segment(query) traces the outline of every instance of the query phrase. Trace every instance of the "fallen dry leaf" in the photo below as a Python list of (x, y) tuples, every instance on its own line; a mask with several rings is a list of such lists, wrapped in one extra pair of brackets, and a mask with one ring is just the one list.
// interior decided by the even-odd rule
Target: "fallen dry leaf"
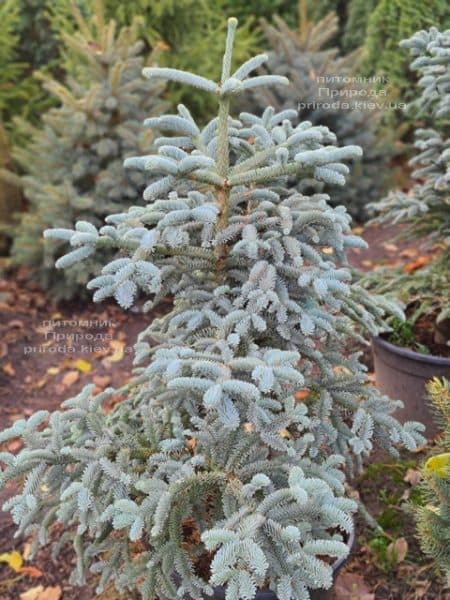
[(401, 257), (404, 258), (413, 258), (418, 255), (418, 250), (415, 248), (405, 248), (407, 249), (402, 250), (400, 254)]
[(113, 353), (112, 355), (105, 358), (105, 362), (118, 362), (123, 359), (124, 356), (125, 342), (118, 340), (111, 340), (109, 344), (110, 348), (112, 349)]
[(79, 375), (79, 371), (73, 370), (74, 371), (69, 371), (64, 375), (62, 379), (62, 383), (64, 387), (69, 387), (75, 383), (79, 378), (80, 374)]
[(82, 359), (77, 360), (73, 362), (73, 367), (79, 371), (83, 373), (88, 373), (92, 370), (92, 366), (90, 362), (86, 360)]
[(361, 575), (355, 573), (343, 572), (338, 575), (334, 588), (334, 596), (340, 600), (375, 600), (375, 594), (371, 592), (368, 586)]
[(420, 256), (415, 260), (404, 265), (403, 269), (405, 273), (411, 273), (415, 271), (429, 263), (431, 260), (431, 256)]
[(196, 448), (197, 444), (197, 440), (194, 438), (190, 438), (186, 440), (186, 443), (187, 447), (193, 450)]
[(47, 377), (44, 376), (38, 380), (34, 385), (34, 387), (39, 389), (43, 387), (47, 384)]
[(10, 568), (16, 572), (19, 571), (23, 564), (23, 558), (19, 551), (14, 550), (10, 553), (4, 553), (0, 554), (0, 562), (7, 563)]
[(62, 594), (62, 590), (60, 586), (49, 587), (45, 588), (41, 585), (28, 589), (20, 595), (20, 600), (60, 600)]
[(23, 442), (19, 438), (8, 443), (7, 447), (9, 452), (15, 453), (23, 447)]
[(406, 473), (403, 479), (406, 482), (411, 484), (412, 486), (416, 486), (419, 482), (421, 478), (421, 474), (419, 470), (409, 468)]
[(24, 326), (24, 322), (19, 319), (14, 319), (10, 321), (9, 320), (8, 326), (12, 328), (23, 328)]
[(408, 551), (408, 544), (405, 538), (401, 537), (396, 540), (389, 545), (386, 551), (387, 557), (391, 560), (396, 563), (400, 563), (405, 559)]
[(43, 576), (43, 572), (36, 567), (35, 567), (31, 565), (29, 566), (24, 566), (19, 569), (20, 573), (28, 576), (34, 578), (39, 578)]
[(43, 590), (39, 595), (37, 599), (38, 600), (60, 600), (60, 599), (62, 595), (62, 590), (60, 586), (55, 586), (53, 587), (48, 587)]
[(93, 378), (93, 383), (98, 387), (102, 389), (109, 385), (111, 381), (111, 377), (107, 375), (103, 376), (98, 375), (94, 375)]
[(4, 365), (3, 365), (2, 369), (4, 372), (6, 374), (11, 377), (15, 377), (16, 376), (16, 372), (11, 362), (9, 362)]
[(46, 372), (50, 375), (55, 375), (59, 373), (60, 371), (59, 367), (49, 367)]
[(396, 252), (398, 251), (398, 247), (396, 244), (385, 242), (387, 243), (383, 243), (383, 247), (386, 251), (391, 252)]
[(295, 394), (295, 397), (296, 401), (300, 402), (308, 397), (310, 393), (310, 390), (305, 388), (305, 389), (298, 390)]
[(31, 588), (24, 592), (20, 594), (20, 600), (38, 600), (39, 596), (39, 595), (43, 590), (44, 592), (44, 587), (41, 585)]
[(30, 557), (32, 546), (33, 545), (29, 542), (26, 542), (23, 547), (23, 549), (22, 554), (24, 559), (26, 560)]
[(292, 438), (292, 435), (287, 429), (283, 429), (278, 432), (278, 434), (283, 438), (288, 439)]

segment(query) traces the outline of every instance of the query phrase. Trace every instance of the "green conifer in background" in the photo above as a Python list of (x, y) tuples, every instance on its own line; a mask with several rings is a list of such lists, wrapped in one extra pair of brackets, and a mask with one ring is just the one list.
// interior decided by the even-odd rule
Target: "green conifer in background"
[[(23, 198), (20, 188), (16, 186), (13, 182), (6, 181), (0, 178), (0, 221), (1, 227), (0, 232), (0, 255), (7, 255), (10, 247), (10, 241), (7, 235), (1, 232), (1, 230), (13, 224), (13, 214), (23, 208)], [(11, 169), (13, 165), (11, 157), (7, 134), (0, 119), (0, 169)]]
[[(51, 8), (52, 0), (16, 0), (16, 6), (20, 16), (20, 20), (17, 24), (16, 30), (20, 40), (20, 51), (21, 57), (30, 66), (31, 70), (36, 70), (46, 66), (59, 57), (59, 43), (57, 37), (52, 29), (48, 11)], [(53, 0), (53, 3), (60, 3), (64, 0)], [(70, 1), (65, 3), (70, 6)]]
[(415, 93), (415, 81), (408, 68), (408, 58), (405, 54), (398, 51), (400, 41), (409, 37), (417, 31), (437, 24), (442, 29), (450, 28), (450, 3), (446, 0), (430, 0), (426, 1), (408, 0), (381, 0), (369, 18), (367, 29), (367, 37), (364, 49), (365, 56), (363, 68), (365, 72), (385, 75), (397, 97), (404, 102), (413, 100)]
[(247, 17), (252, 17), (256, 19), (260, 18), (264, 18), (271, 20), (274, 15), (282, 15), (285, 20), (290, 24), (295, 25), (297, 18), (298, 0), (225, 0), (224, 7), (227, 13), (232, 13), (238, 18), (244, 21)]
[(15, 178), (23, 189), (29, 204), (28, 212), (22, 214), (18, 225), (13, 231), (12, 264), (30, 266), (40, 284), (50, 289), (55, 298), (69, 298), (82, 291), (91, 274), (97, 270), (98, 258), (83, 266), (75, 265), (62, 277), (55, 277), (54, 264), (60, 253), (59, 245), (42, 237), (43, 231), (50, 226), (71, 227), (79, 218), (87, 218), (98, 225), (110, 211), (122, 210), (141, 193), (145, 182), (142, 174), (124, 172), (121, 165), (125, 156), (150, 149), (151, 132), (143, 133), (140, 124), (145, 116), (162, 111), (161, 85), (142, 80), (141, 72), (146, 63), (143, 45), (139, 40), (137, 23), (117, 32), (114, 22), (105, 23), (101, 3), (97, 1), (95, 17), (85, 21), (80, 13), (75, 11), (78, 28), (73, 34), (63, 34), (65, 49), (72, 56), (75, 73), (64, 85), (47, 75), (41, 77), (46, 90), (55, 96), (60, 104), (43, 115), (43, 126), (35, 127), (23, 121), (17, 123), (22, 137), (28, 141), (25, 145), (13, 148), (13, 155), (23, 172), (22, 176)]
[(370, 16), (381, 0), (351, 0), (347, 9), (347, 17), (343, 31), (341, 46), (347, 52), (355, 49), (364, 45), (366, 38), (367, 29)]
[[(300, 2), (300, 24), (298, 29), (291, 29), (280, 17), (274, 17), (274, 25), (263, 21), (263, 30), (270, 44), (268, 71), (289, 77), (291, 86), (274, 89), (266, 89), (255, 93), (252, 100), (261, 108), (268, 104), (279, 110), (299, 108), (300, 118), (316, 125), (325, 125), (335, 133), (340, 144), (357, 144), (363, 148), (363, 156), (354, 163), (347, 184), (343, 189), (333, 185), (331, 196), (333, 204), (343, 204), (358, 220), (365, 217), (365, 204), (378, 198), (385, 185), (384, 174), (388, 158), (392, 150), (385, 139), (382, 145), (377, 139), (376, 131), (380, 116), (380, 110), (335, 108), (333, 102), (343, 106), (347, 103), (352, 104), (355, 100), (380, 101), (369, 96), (348, 96), (355, 90), (372, 90), (358, 79), (359, 52), (354, 52), (340, 57), (336, 48), (328, 48), (328, 43), (336, 33), (338, 24), (336, 14), (330, 13), (316, 24), (309, 21), (306, 12), (306, 2)], [(310, 182), (302, 182), (302, 192), (306, 190)], [(381, 102), (386, 101), (387, 97), (380, 97)]]
[[(226, 16), (236, 15), (231, 0), (160, 0), (156, 3), (145, 0), (105, 0), (107, 15), (123, 24), (129, 24), (136, 14), (143, 16), (142, 32), (151, 48), (160, 41), (167, 45), (167, 50), (161, 57), (160, 63), (169, 65), (175, 68), (189, 70), (197, 70), (207, 76), (213, 77), (221, 60), (221, 49), (217, 40), (222, 38), (226, 30)], [(207, 122), (215, 108), (214, 102), (208, 97), (194, 89), (188, 92), (170, 84), (170, 99), (175, 109), (179, 101), (188, 103), (191, 111), (202, 122)], [(250, 16), (242, 24), (236, 38), (235, 54), (233, 60), (237, 64), (248, 58), (260, 46), (259, 35)], [(259, 2), (252, 5), (257, 15), (259, 8)]]
[(5, 125), (9, 125), (12, 116), (23, 111), (23, 107), (28, 103), (29, 97), (33, 95), (37, 86), (26, 76), (29, 66), (26, 60), (19, 51), (21, 41), (18, 30), (21, 17), (16, 0), (7, 0), (0, 5), (0, 21), (1, 25), (0, 34), (0, 117)]
[(424, 501), (416, 511), (418, 533), (422, 549), (427, 555), (431, 556), (446, 575), (450, 586), (450, 383), (444, 379), (440, 380), (436, 378), (429, 382), (427, 389), (431, 401), (436, 411), (437, 417), (442, 427), (443, 436), (438, 443), (438, 447), (425, 464), (422, 472), (424, 480), (422, 486)]
[[(25, 65), (18, 62), (17, 55), (18, 37), (15, 31), (19, 18), (18, 8), (15, 0), (8, 0), (0, 6), (0, 90), (0, 168), (11, 168), (11, 162), (7, 126), (10, 121), (11, 116), (27, 98), (30, 91), (30, 84), (24, 77)], [(10, 223), (14, 211), (19, 210), (21, 203), (21, 195), (19, 189), (13, 184), (0, 179), (0, 224)], [(6, 236), (0, 234), (0, 254), (6, 253), (9, 244)]]
[[(21, 66), (21, 75), (10, 80), (10, 87), (20, 97), (10, 104), (8, 113), (4, 115), (6, 126), (15, 141), (19, 142), (19, 136), (12, 123), (12, 116), (21, 116), (35, 123), (39, 120), (41, 113), (55, 103), (54, 99), (47, 93), (33, 76), (34, 71), (38, 69), (44, 69), (48, 72), (52, 72), (58, 78), (62, 78), (62, 71), (58, 62), (59, 52), (59, 41), (51, 26), (48, 11), (50, 4), (64, 0), (11, 0), (6, 0), (5, 6), (12, 4), (15, 17), (12, 31), (16, 41), (15, 52), (15, 59)], [(3, 92), (0, 87), (0, 105), (4, 97)], [(3, 6), (0, 11), (4, 10)]]

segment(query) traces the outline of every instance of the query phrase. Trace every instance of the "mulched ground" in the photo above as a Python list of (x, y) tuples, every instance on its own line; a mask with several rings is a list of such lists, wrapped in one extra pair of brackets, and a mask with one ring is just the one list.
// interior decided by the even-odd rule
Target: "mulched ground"
[[(55, 410), (64, 399), (74, 395), (87, 383), (93, 382), (99, 390), (124, 384), (131, 376), (132, 348), (137, 336), (153, 318), (153, 314), (125, 313), (113, 304), (66, 303), (56, 307), (50, 306), (46, 295), (15, 275), (8, 281), (0, 282), (0, 429), (7, 427), (19, 417), (28, 416), (40, 408)], [(384, 533), (375, 532), (359, 517), (357, 542), (349, 561), (339, 576), (335, 588), (335, 600), (437, 600), (450, 599), (450, 591), (433, 569), (430, 561), (421, 554), (415, 537), (413, 519), (407, 506), (417, 499), (417, 468), (423, 460), (424, 453), (404, 456), (401, 461), (394, 461), (381, 454), (375, 455), (364, 476), (355, 481), (355, 489), (373, 516), (382, 521)], [(0, 563), (0, 600), (21, 600), (20, 594), (38, 586), (57, 589), (56, 600), (90, 600), (96, 597), (92, 587), (75, 588), (68, 583), (70, 571), (73, 565), (73, 554), (68, 548), (55, 564), (50, 560), (48, 548), (43, 548), (36, 558), (24, 563), (39, 570), (32, 575), (13, 572), (8, 566)], [(407, 263), (416, 260), (425, 252), (420, 244), (411, 245), (393, 238), (400, 232), (400, 227), (378, 228), (358, 231), (370, 243), (370, 250), (351, 252), (351, 262), (357, 268), (368, 270), (379, 264)], [(13, 540), (14, 528), (8, 515), (0, 512), (0, 553), (16, 550), (27, 555), (27, 540)], [(14, 491), (9, 488), (0, 493), (0, 505)], [(8, 448), (14, 452), (21, 448), (13, 441)], [(110, 591), (101, 598), (118, 598)]]

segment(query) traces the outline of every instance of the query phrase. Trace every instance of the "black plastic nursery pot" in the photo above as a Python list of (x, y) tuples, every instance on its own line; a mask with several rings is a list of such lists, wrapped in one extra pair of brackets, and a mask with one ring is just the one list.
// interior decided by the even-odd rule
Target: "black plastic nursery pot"
[[(333, 566), (333, 580), (335, 583), (337, 575), (342, 568), (349, 560), (355, 541), (355, 535), (353, 531), (349, 537), (347, 544), (349, 548), (349, 553), (346, 557), (336, 560)], [(327, 589), (317, 589), (309, 591), (311, 600), (332, 600), (333, 596), (333, 588)], [(268, 590), (261, 590), (256, 592), (255, 600), (278, 600), (275, 592)], [(215, 600), (225, 600), (225, 587), (215, 587), (213, 596), (211, 597)]]
[(412, 420), (422, 422), (426, 427), (426, 436), (432, 436), (438, 431), (430, 404), (426, 398), (425, 384), (434, 376), (450, 378), (450, 358), (421, 354), (392, 344), (381, 337), (372, 338), (372, 343), (375, 371), (376, 385), (380, 391), (394, 399), (401, 399), (405, 407), (396, 411), (396, 416), (403, 422)]

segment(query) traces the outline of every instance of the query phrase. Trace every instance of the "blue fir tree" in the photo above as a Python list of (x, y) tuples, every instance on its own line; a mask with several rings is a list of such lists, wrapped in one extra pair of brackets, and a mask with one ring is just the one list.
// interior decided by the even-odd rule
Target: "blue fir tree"
[(128, 208), (145, 187), (145, 178), (138, 172), (123, 172), (122, 163), (124, 158), (138, 152), (149, 152), (152, 146), (150, 131), (142, 132), (141, 123), (145, 116), (161, 114), (166, 108), (162, 98), (164, 87), (141, 78), (141, 69), (155, 60), (155, 54), (149, 56), (144, 43), (139, 37), (139, 18), (129, 27), (117, 28), (115, 21), (106, 21), (102, 1), (95, 0), (95, 11), (90, 20), (84, 18), (77, 6), (72, 6), (72, 29), (63, 30), (61, 52), (67, 77), (64, 83), (48, 74), (39, 73), (45, 89), (59, 104), (43, 114), (39, 127), (22, 120), (15, 120), (15, 129), (21, 136), (11, 153), (21, 172), (20, 176), (13, 173), (5, 174), (22, 189), (28, 203), (28, 211), (17, 214), (18, 224), (7, 229), (12, 240), (11, 261), (12, 265), (29, 267), (33, 278), (43, 287), (50, 290), (54, 299), (68, 299), (86, 292), (86, 283), (112, 255), (104, 252), (81, 265), (75, 264), (57, 277), (54, 266), (61, 253), (61, 244), (42, 238), (47, 227), (73, 227), (77, 220), (85, 219), (101, 226), (106, 215)]
[(433, 261), (408, 276), (393, 269), (376, 272), (368, 279), (377, 291), (396, 295), (407, 303), (413, 299), (416, 306), (419, 299), (420, 305), (413, 319), (425, 312), (435, 317), (437, 329), (436, 340), (442, 343), (450, 344), (450, 116), (450, 28), (442, 32), (433, 27), (428, 30), (419, 31), (410, 38), (401, 42), (401, 46), (410, 50), (413, 61), (410, 68), (417, 71), (420, 77), (418, 82), (421, 92), (411, 108), (418, 118), (430, 122), (432, 126), (416, 128), (414, 146), (418, 153), (410, 162), (414, 184), (408, 193), (397, 190), (390, 192), (387, 197), (371, 205), (371, 209), (377, 213), (374, 223), (407, 223), (406, 233), (411, 236), (429, 236), (431, 242), (442, 250), (433, 254)]
[(344, 351), (347, 339), (361, 327), (375, 333), (384, 310), (350, 280), (345, 250), (364, 244), (351, 233), (346, 209), (330, 207), (324, 194), (307, 197), (284, 187), (293, 175), (344, 184), (348, 170), (343, 161), (360, 156), (359, 146), (335, 147), (335, 136), (325, 127), (303, 122), (293, 127), (296, 111), (267, 108), (261, 118), (243, 112), (237, 119), (228, 115), (231, 97), (259, 86), (289, 84), (283, 76), (250, 76), (268, 57), (256, 55), (231, 74), (231, 55), (237, 21), (230, 18), (220, 82), (170, 68), (146, 68), (145, 77), (191, 85), (218, 97), (218, 115), (201, 130), (185, 106), (179, 105), (177, 114), (151, 118), (145, 123), (168, 135), (157, 139), (158, 154), (126, 159), (126, 168), (144, 171), (151, 182), (143, 193), (147, 205), (109, 216), (101, 229), (82, 221), (74, 229), (47, 230), (47, 237), (67, 240), (72, 249), (57, 262), (62, 269), (88, 258), (100, 248), (115, 248), (121, 253), (88, 285), (97, 301), (112, 296), (126, 309), (142, 294), (150, 296), (148, 308), (168, 294), (174, 298), (173, 310), (143, 331), (136, 347), (136, 379), (119, 391), (125, 398), (108, 413), (102, 405), (115, 393), (111, 388), (94, 397), (90, 385), (50, 416), (44, 410), (0, 433), (0, 442), (19, 436), (25, 448), (16, 456), (4, 451), (2, 482), (26, 476), (22, 491), (6, 503), (18, 526), (18, 534), (35, 534), (35, 547), (48, 541), (50, 525), (57, 520), (66, 528), (55, 549), (72, 540), (78, 558), (73, 580), (82, 584), (89, 568), (99, 575), (99, 591), (112, 580), (120, 591), (138, 590), (142, 598), (202, 598), (216, 586), (225, 586), (227, 600), (252, 599), (259, 588), (269, 587), (282, 600), (310, 598), (310, 590), (332, 586), (331, 559), (348, 554), (346, 538), (352, 530), (355, 501), (345, 496), (345, 477), (378, 443), (395, 453), (397, 444), (413, 450), (422, 440), (419, 423), (399, 424), (391, 414), (397, 405), (370, 386), (358, 356)]

